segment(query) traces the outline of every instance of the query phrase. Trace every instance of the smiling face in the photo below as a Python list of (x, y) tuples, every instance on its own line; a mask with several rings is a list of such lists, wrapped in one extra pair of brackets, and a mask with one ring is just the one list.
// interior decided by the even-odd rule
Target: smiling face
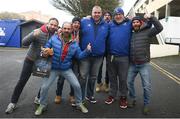
[(55, 19), (53, 19), (49, 21), (47, 25), (48, 29), (49, 32), (52, 33), (53, 33), (58, 30), (58, 24), (59, 24), (57, 20)]
[(64, 23), (62, 29), (62, 33), (64, 37), (68, 38), (71, 34), (72, 30), (72, 27), (71, 23)]
[(92, 17), (96, 23), (97, 22), (100, 20), (100, 19), (102, 15), (102, 11), (101, 7), (97, 6), (94, 6), (92, 10)]
[(78, 21), (74, 21), (72, 24), (73, 31), (79, 31), (80, 27), (80, 22)]
[(133, 20), (132, 25), (134, 30), (137, 31), (140, 29), (141, 25), (142, 24), (140, 20)]
[(114, 19), (117, 23), (121, 23), (124, 19), (124, 15), (120, 13), (116, 13), (118, 14), (115, 14)]

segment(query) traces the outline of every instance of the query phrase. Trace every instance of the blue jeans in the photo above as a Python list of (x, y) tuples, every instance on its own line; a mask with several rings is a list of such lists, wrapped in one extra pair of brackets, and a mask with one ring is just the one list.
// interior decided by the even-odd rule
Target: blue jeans
[(68, 81), (73, 88), (75, 92), (76, 105), (79, 105), (82, 101), (82, 94), (80, 85), (77, 78), (76, 77), (72, 70), (73, 69), (70, 69), (66, 70), (52, 70), (50, 74), (49, 79), (48, 78), (44, 78), (43, 81), (43, 83), (41, 87), (40, 102), (41, 105), (47, 105), (48, 91), (50, 87), (57, 78), (57, 77), (61, 75), (62, 76)]
[(128, 81), (129, 97), (132, 99), (136, 99), (136, 97), (134, 85), (135, 78), (139, 72), (140, 75), (142, 84), (144, 93), (143, 96), (144, 94), (144, 105), (145, 105), (149, 104), (150, 100), (151, 91), (151, 87), (150, 72), (150, 65), (149, 63), (145, 63), (143, 64), (131, 64), (129, 68), (128, 75)]
[[(56, 94), (57, 96), (61, 96), (62, 94), (63, 87), (64, 85), (64, 79), (65, 81), (64, 77), (60, 76), (57, 82), (57, 87)], [(77, 59), (73, 59), (72, 64), (73, 62), (72, 69), (73, 71), (77, 78), (79, 75), (79, 63)], [(74, 91), (72, 86), (70, 84), (70, 91), (69, 95), (72, 96), (74, 96)]]
[(80, 76), (79, 80), (81, 85), (82, 91), (82, 98), (84, 101), (86, 94), (86, 82), (87, 84), (87, 97), (91, 97), (94, 96), (94, 91), (95, 83), (97, 79), (99, 71), (99, 69), (101, 65), (103, 60), (103, 56), (98, 56), (100, 57), (88, 57), (84, 59), (80, 60), (80, 73), (79, 71)]
[[(60, 76), (57, 82), (56, 96), (62, 96), (62, 93), (65, 79), (64, 77)], [(69, 95), (72, 96), (74, 96), (74, 91), (72, 86), (70, 84), (70, 91)]]

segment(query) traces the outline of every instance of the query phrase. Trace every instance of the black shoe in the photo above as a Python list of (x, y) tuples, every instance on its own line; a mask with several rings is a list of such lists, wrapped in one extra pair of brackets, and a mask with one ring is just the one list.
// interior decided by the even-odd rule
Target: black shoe
[(94, 104), (98, 101), (93, 97), (85, 97), (86, 99), (87, 100), (92, 103)]
[(128, 100), (128, 108), (132, 108), (135, 107), (136, 104), (136, 100), (135, 99), (132, 99)]

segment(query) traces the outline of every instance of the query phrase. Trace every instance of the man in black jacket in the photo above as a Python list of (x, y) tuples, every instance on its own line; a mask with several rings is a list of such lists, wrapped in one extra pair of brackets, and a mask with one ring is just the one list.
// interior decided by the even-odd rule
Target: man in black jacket
[[(128, 106), (131, 107), (135, 106), (136, 101), (136, 97), (135, 93), (134, 84), (135, 78), (137, 75), (139, 73), (141, 77), (143, 89), (144, 91), (144, 101), (143, 114), (148, 114), (149, 110), (149, 106), (151, 91), (150, 69), (150, 63), (149, 65), (150, 59), (150, 39), (155, 36), (163, 30), (163, 28), (160, 22), (154, 17), (146, 14), (144, 17), (145, 18), (147, 22), (146, 23), (139, 17), (138, 16), (133, 18), (132, 21), (133, 30), (131, 42), (130, 53), (130, 65), (128, 73), (128, 81), (129, 97), (130, 97)], [(151, 24), (155, 26), (151, 28)]]

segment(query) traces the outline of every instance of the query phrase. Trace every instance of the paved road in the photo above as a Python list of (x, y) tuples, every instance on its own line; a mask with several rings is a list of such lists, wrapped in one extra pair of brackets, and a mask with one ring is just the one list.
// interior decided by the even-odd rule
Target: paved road
[[(88, 108), (90, 113), (86, 114), (83, 114), (79, 111), (70, 106), (67, 100), (69, 91), (69, 86), (66, 82), (63, 91), (63, 101), (59, 106), (53, 102), (55, 95), (56, 83), (54, 83), (49, 92), (49, 102), (48, 109), (40, 118), (53, 118), (57, 117), (64, 118), (74, 117), (87, 118), (91, 117), (92, 118), (110, 118), (127, 117), (131, 118), (136, 117), (151, 117), (151, 118), (155, 117), (159, 118), (168, 117), (180, 117), (180, 81), (178, 81), (180, 76), (180, 56), (171, 56), (173, 57), (160, 58), (152, 59), (152, 75), (153, 93), (152, 102), (150, 107), (152, 112), (146, 116), (142, 115), (141, 111), (143, 106), (143, 103), (141, 83), (138, 76), (136, 80), (136, 90), (138, 98), (137, 105), (135, 108), (127, 109), (123, 110), (119, 108), (119, 101), (117, 101), (111, 105), (105, 105), (104, 101), (107, 96), (107, 93), (96, 93), (95, 95), (98, 100), (98, 104), (91, 104), (87, 103)], [(21, 96), (19, 100), (18, 107), (13, 114), (6, 115), (4, 112), (10, 100), (11, 95), (15, 85), (18, 80), (22, 66), (23, 60), (27, 51), (26, 49), (14, 49), (0, 48), (0, 82), (1, 80), (0, 87), (0, 118), (21, 118), (23, 117), (28, 118), (37, 117), (33, 115), (36, 107), (33, 103), (34, 98), (36, 95), (40, 85), (41, 85), (41, 78), (39, 78), (32, 76), (25, 87)]]

